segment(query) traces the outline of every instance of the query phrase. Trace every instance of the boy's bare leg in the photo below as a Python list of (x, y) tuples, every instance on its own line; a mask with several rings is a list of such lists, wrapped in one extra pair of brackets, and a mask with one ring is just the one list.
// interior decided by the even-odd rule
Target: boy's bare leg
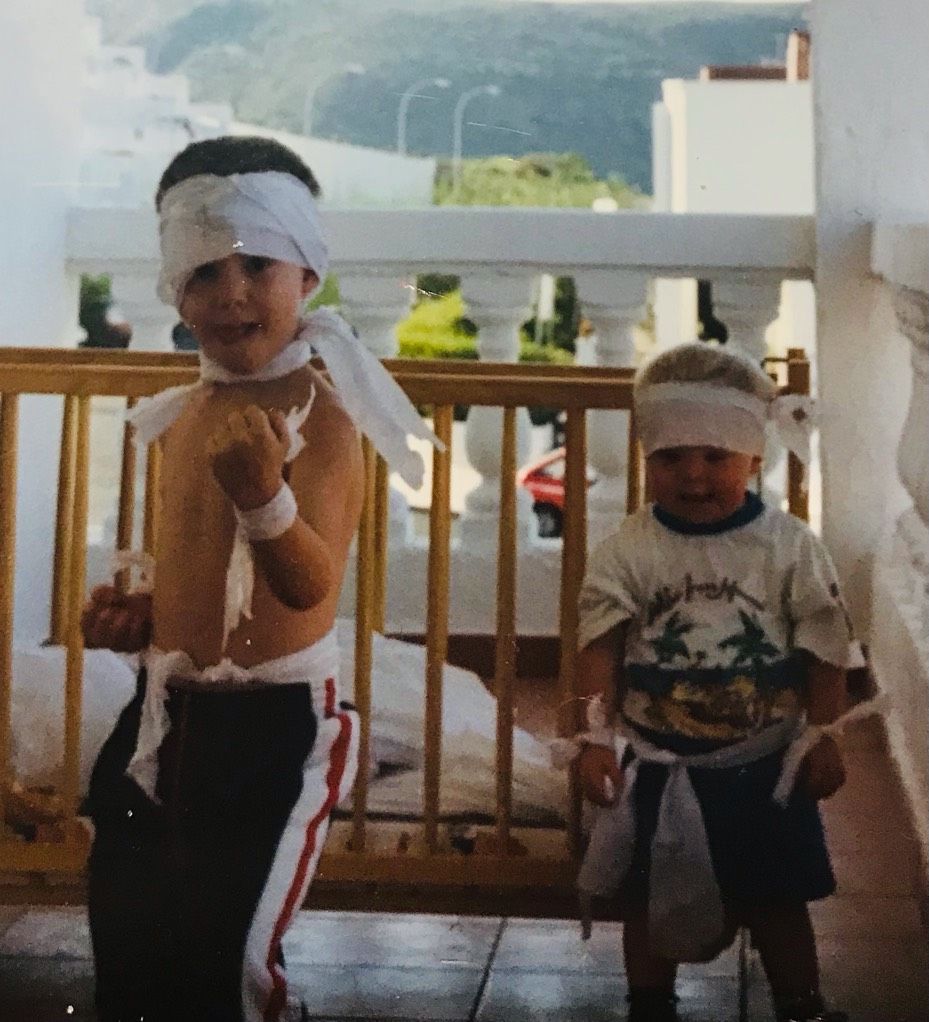
[(623, 928), (623, 952), (627, 981), (630, 988), (663, 988), (672, 989), (676, 978), (677, 964), (672, 961), (655, 955), (649, 951), (648, 941), (647, 912), (643, 910), (636, 910), (625, 917)]
[(677, 964), (671, 960), (654, 955), (648, 948), (647, 910), (634, 910), (625, 917), (623, 932), (623, 948), (628, 987), (628, 1009), (627, 1022), (677, 1022), (676, 1001), (674, 992)]
[(773, 901), (759, 903), (746, 907), (744, 917), (762, 961), (776, 1007), (794, 1005), (804, 1007), (811, 1015), (822, 1008), (819, 984), (820, 980), (815, 940), (807, 904), (803, 902)]

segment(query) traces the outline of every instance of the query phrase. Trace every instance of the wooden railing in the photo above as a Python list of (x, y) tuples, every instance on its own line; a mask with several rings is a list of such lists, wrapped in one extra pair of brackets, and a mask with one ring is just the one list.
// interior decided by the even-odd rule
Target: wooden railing
[[(559, 697), (570, 705), (575, 688), (577, 598), (586, 560), (586, 412), (591, 409), (631, 410), (632, 370), (458, 362), (387, 361), (387, 366), (416, 405), (432, 408), (434, 430), (445, 443), (445, 452), (433, 452), (432, 499), (429, 515), (428, 604), (425, 677), (423, 798), (417, 826), (373, 822), (368, 815), (368, 772), (359, 771), (349, 819), (335, 822), (310, 899), (317, 904), (371, 904), (371, 884), (379, 887), (375, 906), (446, 907), (469, 911), (508, 904), (530, 913), (542, 888), (545, 914), (568, 910), (581, 835), (580, 796), (573, 781), (566, 782), (562, 829), (521, 828), (514, 822), (512, 800), (516, 614), (516, 409), (531, 406), (564, 409), (566, 420), (565, 507), (561, 564)], [(32, 888), (12, 887), (15, 897), (35, 896), (44, 875), (80, 877), (89, 844), (78, 814), (84, 652), (78, 619), (86, 597), (86, 543), (88, 512), (91, 401), (98, 396), (121, 396), (131, 405), (137, 398), (196, 379), (196, 362), (190, 355), (0, 349), (0, 874), (29, 874)], [(486, 829), (475, 855), (455, 852), (441, 826), (443, 672), (449, 637), (451, 431), (454, 405), (502, 407), (502, 465), (496, 586), (496, 659), (493, 683), (497, 702), (495, 823)], [(65, 716), (62, 783), (58, 792), (26, 793), (55, 825), (36, 831), (35, 840), (23, 840), (9, 823), (22, 792), (13, 785), (11, 758), (11, 714), (18, 404), (23, 394), (60, 394), (64, 403), (59, 459), (50, 640), (66, 647)], [(384, 627), (388, 550), (386, 466), (365, 442), (366, 497), (358, 537), (356, 597), (355, 700), (362, 720), (361, 762), (366, 764), (370, 747), (372, 635)], [(116, 544), (121, 546), (132, 536), (136, 472), (134, 447), (124, 430)], [(151, 552), (157, 527), (157, 449), (149, 450), (145, 474), (143, 546)], [(798, 348), (773, 369), (789, 390), (807, 392), (810, 366)], [(642, 468), (633, 423), (629, 435), (628, 512), (642, 499)], [(806, 517), (801, 468), (791, 456), (789, 470), (789, 508)], [(115, 580), (124, 587), (129, 581), (124, 571)]]

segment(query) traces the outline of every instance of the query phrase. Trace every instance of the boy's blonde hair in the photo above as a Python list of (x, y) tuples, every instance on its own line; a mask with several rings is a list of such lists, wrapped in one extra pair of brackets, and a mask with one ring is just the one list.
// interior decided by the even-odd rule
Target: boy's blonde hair
[(760, 366), (741, 353), (704, 342), (691, 342), (667, 350), (644, 365), (636, 375), (634, 383), (634, 398), (651, 385), (670, 382), (707, 383), (744, 392), (767, 402), (777, 394), (777, 387)]

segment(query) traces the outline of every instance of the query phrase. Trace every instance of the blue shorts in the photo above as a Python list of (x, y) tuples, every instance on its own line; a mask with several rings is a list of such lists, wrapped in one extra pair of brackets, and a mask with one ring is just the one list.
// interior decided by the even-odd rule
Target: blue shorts
[[(690, 770), (691, 781), (703, 814), (712, 861), (724, 902), (730, 904), (767, 900), (803, 902), (824, 898), (835, 891), (835, 882), (816, 800), (796, 790), (785, 808), (778, 805), (770, 798), (779, 777), (784, 753), (782, 749), (747, 766)], [(647, 904), (650, 849), (657, 822), (660, 799), (669, 770), (660, 764), (641, 763), (638, 768), (634, 796), (636, 836), (631, 869), (621, 889), (621, 906), (641, 907)]]

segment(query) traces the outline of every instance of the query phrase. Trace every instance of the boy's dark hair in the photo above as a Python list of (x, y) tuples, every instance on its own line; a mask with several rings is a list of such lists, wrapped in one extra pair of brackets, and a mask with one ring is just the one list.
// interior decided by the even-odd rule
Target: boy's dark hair
[(175, 156), (164, 172), (159, 182), (155, 198), (156, 209), (160, 209), (163, 196), (171, 187), (188, 178), (201, 174), (212, 174), (220, 176), (268, 171), (278, 171), (291, 174), (306, 185), (314, 197), (322, 192), (315, 176), (299, 156), (287, 147), (273, 139), (257, 136), (221, 136), (191, 143)]

